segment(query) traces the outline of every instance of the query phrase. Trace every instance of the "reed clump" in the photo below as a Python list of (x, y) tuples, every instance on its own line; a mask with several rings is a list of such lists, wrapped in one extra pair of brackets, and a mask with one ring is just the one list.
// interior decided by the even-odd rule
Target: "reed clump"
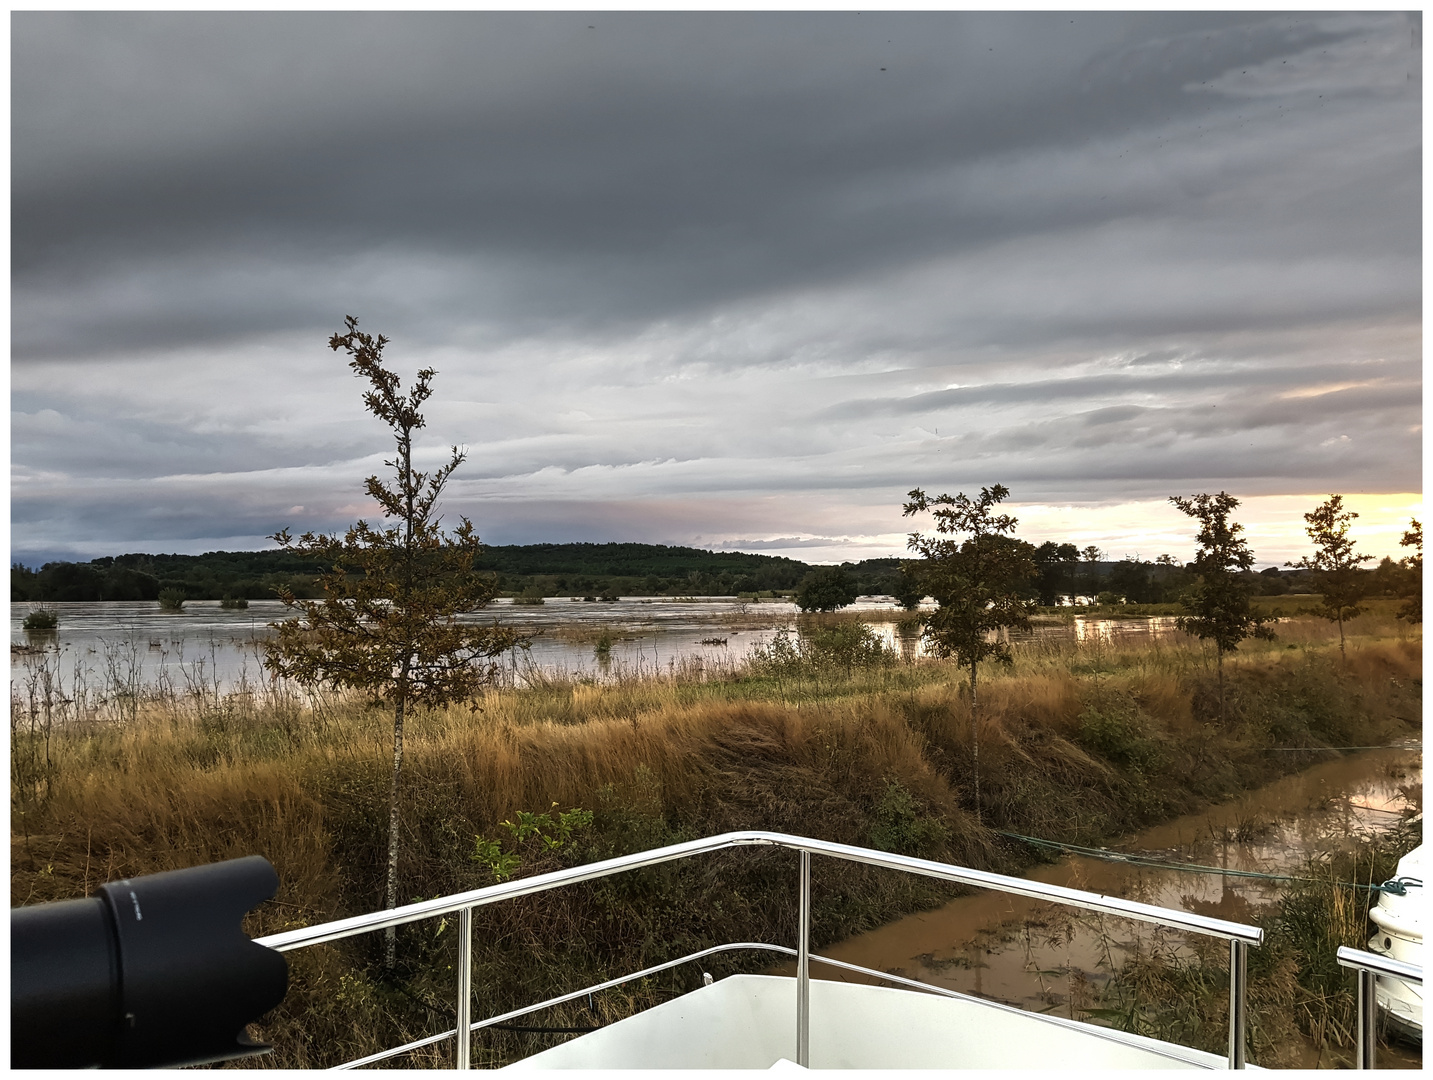
[[(999, 830), (1085, 844), (1192, 809), (1330, 753), (1320, 747), (1378, 744), (1411, 732), (1422, 687), (1417, 638), (1354, 634), (1345, 664), (1330, 643), (1250, 650), (1226, 661), (1227, 712), (1220, 722), (1208, 657), (1186, 639), (1135, 647), (1031, 641), (1020, 644), (1014, 665), (982, 682), (980, 814), (974, 804), (968, 687), (952, 664), (904, 661), (833, 619), (825, 643), (717, 666), (615, 676), (604, 683), (548, 675), (488, 692), (478, 709), (453, 708), (416, 717), (407, 734), (401, 869), (405, 902), (492, 884), (502, 872), (519, 876), (734, 829), (767, 828), (1011, 872), (1032, 857)], [(279, 869), (280, 894), (249, 918), (248, 932), (259, 935), (382, 906), (390, 717), (364, 700), (261, 683), (227, 694), (201, 678), (163, 687), (137, 687), (119, 655), (105, 687), (84, 687), (35, 661), (12, 699), (12, 904), (84, 896), (104, 881), (260, 852)], [(475, 923), (475, 1015), (488, 1015), (726, 941), (790, 942), (795, 935), (794, 855), (748, 848), (479, 910)], [(292, 953), (292, 991), (262, 1032), (280, 1048), (260, 1065), (320, 1068), (450, 1027), (455, 926), (434, 921), (399, 928), (399, 966), (385, 972), (375, 937)], [(818, 946), (949, 898), (951, 888), (908, 876), (816, 859), (814, 941)], [(679, 970), (550, 1011), (525, 1023), (555, 1027), (591, 1026), (697, 985), (700, 970)], [(477, 1040), (479, 1060), (492, 1065), (552, 1045), (552, 1034), (494, 1030)], [(554, 846), (503, 825), (550, 812), (553, 821), (583, 822)], [(728, 953), (703, 962), (717, 975), (765, 961)], [(446, 1064), (444, 1045), (410, 1056), (403, 1064)], [(1308, 754), (1266, 752), (1273, 745), (1308, 747)]]

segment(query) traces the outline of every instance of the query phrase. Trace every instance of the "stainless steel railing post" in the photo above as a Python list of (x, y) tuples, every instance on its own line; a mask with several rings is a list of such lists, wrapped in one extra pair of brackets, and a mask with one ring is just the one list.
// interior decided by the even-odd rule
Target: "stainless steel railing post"
[(1339, 966), (1356, 970), (1357, 978), (1356, 1069), (1375, 1069), (1377, 1038), (1377, 1013), (1376, 978), (1380, 975), (1421, 986), (1423, 982), (1422, 966), (1394, 959), (1390, 956), (1373, 953), (1341, 945), (1336, 952)]
[(798, 954), (797, 967), (797, 1064), (805, 1068), (810, 1068), (809, 1025), (809, 974), (811, 909), (810, 852), (802, 850), (800, 856)]
[(1377, 1036), (1376, 1011), (1375, 972), (1360, 968), (1357, 973), (1357, 1018), (1356, 1035), (1357, 1043), (1356, 1068), (1360, 1070), (1375, 1068)]
[(464, 1070), (471, 1069), (471, 1007), (472, 995), (471, 972), (472, 940), (472, 907), (464, 907), (459, 911), (458, 931), (457, 988), (455, 1068)]
[(1230, 943), (1229, 1025), (1228, 1065), (1230, 1069), (1245, 1069), (1247, 958), (1247, 943), (1231, 938)]

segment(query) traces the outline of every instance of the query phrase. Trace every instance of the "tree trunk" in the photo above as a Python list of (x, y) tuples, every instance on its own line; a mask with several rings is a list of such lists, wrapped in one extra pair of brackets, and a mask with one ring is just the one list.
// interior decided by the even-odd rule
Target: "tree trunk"
[[(405, 695), (400, 691), (395, 704), (394, 726), (393, 763), (391, 779), (387, 877), (386, 884), (386, 907), (391, 910), (397, 906), (400, 814), (399, 816), (399, 785), (403, 753), (403, 733), (405, 702)], [(386, 968), (392, 968), (396, 958), (396, 928), (388, 927), (385, 931), (385, 946), (384, 963)]]
[(973, 662), (971, 666), (971, 717), (973, 752), (974, 782), (974, 795), (977, 824), (981, 823), (980, 781), (979, 758), (978, 703), (976, 682), (977, 662)]
[(1223, 649), (1216, 641), (1217, 673), (1221, 724), (1226, 724), (1224, 675), (1222, 666), (1223, 660)]
[(1337, 619), (1340, 636), (1340, 643), (1341, 659), (1346, 660), (1346, 655), (1343, 618), (1341, 616)]

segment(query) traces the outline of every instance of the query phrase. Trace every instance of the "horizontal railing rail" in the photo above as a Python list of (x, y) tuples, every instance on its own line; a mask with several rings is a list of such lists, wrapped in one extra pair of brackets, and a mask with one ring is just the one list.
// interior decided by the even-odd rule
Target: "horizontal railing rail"
[(254, 940), (279, 952), (300, 948), (502, 901), (706, 853), (742, 846), (778, 846), (1030, 897), (1257, 945), (1262, 941), (1262, 928), (1026, 879), (868, 849), (773, 832), (733, 832), (507, 882), (483, 888), (262, 937)]
[(1372, 1069), (1376, 1067), (1377, 1027), (1376, 1022), (1376, 974), (1422, 985), (1423, 981), (1422, 967), (1378, 954), (1343, 946), (1338, 948), (1336, 955), (1340, 966), (1355, 970), (1357, 979), (1356, 1069)]
[[(819, 855), (1045, 901), (1226, 939), (1230, 946), (1230, 1068), (1244, 1066), (1244, 1016), (1246, 947), (1262, 943), (1262, 928), (1092, 892), (891, 853), (769, 831), (739, 831), (613, 858), (402, 906), (257, 938), (257, 943), (283, 952), (299, 949), (455, 913), (460, 919), (459, 991), (458, 1026), (450, 1031), (344, 1064), (340, 1069), (373, 1063), (456, 1036), (457, 1068), (470, 1068), (470, 1032), (719, 952), (745, 948), (768, 949), (796, 954), (798, 1010), (797, 1061), (809, 1065), (809, 997), (810, 857)], [(651, 866), (739, 847), (782, 847), (800, 852), (798, 949), (755, 943), (740, 943), (717, 947), (497, 1017), (475, 1022), (467, 1020), (471, 993), (471, 916), (475, 908)]]

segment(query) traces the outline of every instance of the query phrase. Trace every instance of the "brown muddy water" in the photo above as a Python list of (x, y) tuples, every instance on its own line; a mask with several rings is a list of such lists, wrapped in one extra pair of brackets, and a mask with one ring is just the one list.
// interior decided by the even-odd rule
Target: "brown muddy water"
[[(822, 949), (825, 956), (1029, 1010), (1088, 1020), (1082, 1009), (1097, 1006), (1098, 993), (1137, 945), (1187, 953), (1176, 933), (1138, 923), (994, 892), (984, 892), (957, 899), (938, 909), (913, 915)], [(1347, 846), (1357, 834), (1389, 829), (1409, 803), (1404, 793), (1421, 788), (1421, 746), (1410, 745), (1357, 753), (1309, 768), (1231, 801), (1135, 834), (1110, 847), (1113, 852), (1138, 853), (1145, 858), (1275, 874), (1299, 874), (1308, 858)], [(1028, 878), (1243, 922), (1278, 895), (1278, 882), (1135, 865), (1085, 856), (1068, 856), (1030, 870)], [(1380, 1068), (1420, 1068), (1418, 1049), (1396, 1045), (1379, 1051)], [(874, 982), (860, 975), (813, 962), (812, 977)], [(1335, 1063), (1308, 1046), (1303, 1067), (1330, 1067)]]

